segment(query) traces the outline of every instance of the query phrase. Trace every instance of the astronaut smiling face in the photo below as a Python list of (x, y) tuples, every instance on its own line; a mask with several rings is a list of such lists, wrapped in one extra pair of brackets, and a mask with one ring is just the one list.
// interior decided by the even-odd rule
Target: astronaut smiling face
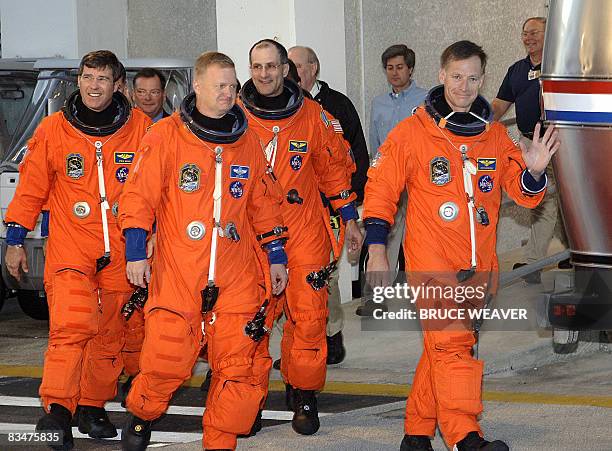
[(453, 111), (458, 112), (468, 112), (477, 96), (484, 79), (484, 75), (481, 61), (478, 56), (472, 56), (466, 59), (457, 60), (453, 59), (449, 60), (439, 72), (439, 80), (444, 86), (444, 95), (447, 102)]
[(97, 112), (102, 111), (108, 107), (112, 101), (112, 97), (116, 87), (113, 77), (113, 72), (111, 67), (97, 68), (92, 68), (85, 65), (81, 73), (78, 78), (78, 84), (82, 100), (85, 106), (90, 109)]
[(268, 97), (272, 97), (280, 95), (283, 91), (284, 79), (288, 72), (289, 68), (288, 64), (282, 64), (279, 51), (272, 45), (261, 45), (261, 44), (252, 49), (250, 57), (251, 63), (251, 74), (253, 82), (259, 94)]

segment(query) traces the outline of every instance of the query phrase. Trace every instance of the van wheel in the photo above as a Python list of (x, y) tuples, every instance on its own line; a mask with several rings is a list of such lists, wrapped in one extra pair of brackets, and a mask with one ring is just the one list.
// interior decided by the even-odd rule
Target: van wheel
[(571, 354), (577, 351), (579, 340), (579, 331), (575, 331), (562, 329), (553, 329), (553, 350), (555, 354)]
[(37, 290), (21, 290), (17, 290), (17, 296), (18, 302), (23, 312), (30, 317), (37, 320), (49, 320), (48, 306), (45, 292)]

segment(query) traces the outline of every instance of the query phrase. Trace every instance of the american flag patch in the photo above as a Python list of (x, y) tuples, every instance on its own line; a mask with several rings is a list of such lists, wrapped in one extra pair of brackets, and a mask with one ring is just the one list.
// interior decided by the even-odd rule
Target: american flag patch
[(336, 119), (334, 119), (330, 121), (334, 130), (334, 132), (341, 134), (343, 134), (343, 130), (341, 125), (339, 121)]

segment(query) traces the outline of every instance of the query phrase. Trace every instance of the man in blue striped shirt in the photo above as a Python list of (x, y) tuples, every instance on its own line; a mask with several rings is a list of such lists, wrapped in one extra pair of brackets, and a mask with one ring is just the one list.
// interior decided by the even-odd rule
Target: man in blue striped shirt
[(382, 65), (392, 91), (373, 98), (370, 119), (370, 150), (372, 158), (376, 155), (378, 148), (384, 141), (388, 133), (402, 120), (412, 115), (416, 107), (423, 103), (427, 93), (425, 89), (418, 87), (412, 79), (415, 62), (415, 52), (403, 44), (390, 46), (382, 55)]
[[(418, 87), (412, 79), (415, 62), (415, 52), (402, 43), (388, 47), (382, 54), (382, 66), (392, 90), (373, 99), (370, 117), (369, 144), (372, 158), (376, 157), (379, 147), (385, 140), (389, 132), (402, 120), (412, 115), (418, 106), (422, 104), (427, 94), (427, 90)], [(399, 254), (404, 235), (406, 204), (406, 194), (402, 194), (393, 226), (388, 237), (387, 253), (391, 270), (397, 267)], [(374, 308), (385, 308), (380, 304), (375, 304), (367, 298), (364, 305), (358, 307), (356, 314), (360, 316), (371, 316)]]

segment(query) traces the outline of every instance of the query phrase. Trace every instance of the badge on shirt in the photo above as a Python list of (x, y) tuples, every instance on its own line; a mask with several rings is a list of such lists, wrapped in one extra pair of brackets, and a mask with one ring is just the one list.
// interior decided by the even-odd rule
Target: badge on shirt
[(532, 80), (540, 78), (541, 72), (541, 70), (537, 70), (533, 69), (528, 72), (528, 80)]
[(82, 155), (77, 153), (71, 153), (66, 158), (66, 173), (70, 178), (77, 179), (83, 177), (84, 173), (84, 159)]
[(477, 161), (477, 170), (480, 171), (495, 171), (496, 169), (496, 158), (478, 158)]
[(430, 181), (434, 184), (438, 186), (442, 186), (450, 182), (451, 178), (450, 173), (450, 163), (448, 159), (444, 157), (434, 157), (430, 162)]
[(115, 164), (132, 164), (135, 156), (135, 152), (114, 152), (114, 160)]
[(180, 170), (179, 176), (179, 180), (178, 184), (180, 189), (186, 192), (193, 192), (199, 189), (200, 185), (201, 171), (197, 165), (193, 164), (184, 164)]
[(308, 141), (290, 140), (289, 143), (289, 152), (291, 152), (306, 153), (308, 149)]
[(302, 157), (299, 155), (294, 155), (290, 160), (290, 165), (293, 170), (296, 171), (300, 170), (302, 166)]
[(230, 184), (229, 189), (231, 196), (237, 199), (243, 196), (244, 192), (243, 186), (241, 182), (239, 181), (235, 181)]
[(341, 125), (339, 121), (336, 119), (334, 119), (330, 121), (333, 128), (334, 132), (339, 134), (343, 134), (343, 130)]
[(115, 176), (117, 180), (121, 183), (125, 183), (125, 180), (126, 182), (128, 176), (129, 170), (126, 166), (120, 166), (116, 171)]
[(330, 123), (330, 122), (325, 113), (326, 112), (322, 110), (321, 113), (321, 118), (326, 127), (329, 127)]
[(249, 178), (250, 168), (249, 166), (237, 165), (231, 165), (230, 168), (230, 178), (241, 179), (247, 179)]
[(478, 187), (481, 192), (486, 193), (487, 193), (493, 190), (494, 184), (493, 185), (493, 180), (490, 175), (484, 175), (479, 178), (478, 183)]

